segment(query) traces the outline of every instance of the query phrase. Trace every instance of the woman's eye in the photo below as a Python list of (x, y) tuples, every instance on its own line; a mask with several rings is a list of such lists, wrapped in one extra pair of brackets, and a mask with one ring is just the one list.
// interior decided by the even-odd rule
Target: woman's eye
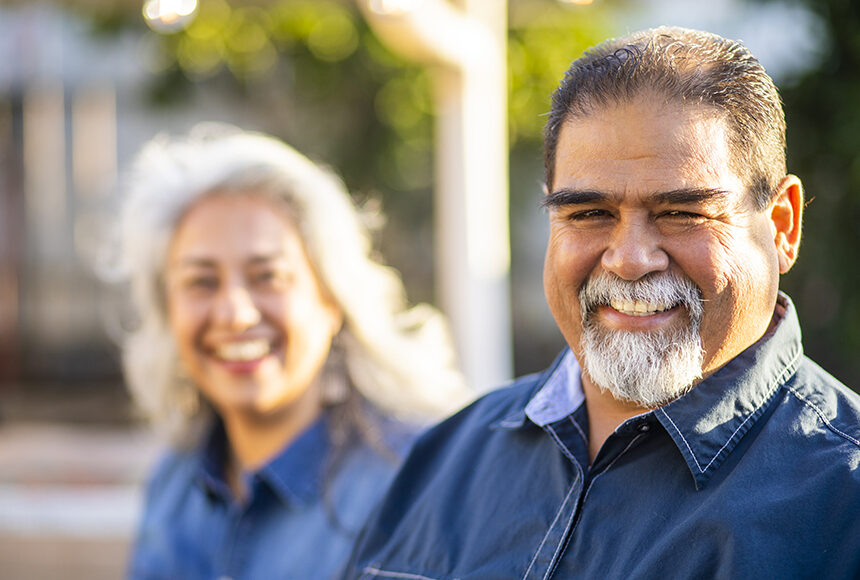
[(252, 279), (254, 283), (261, 284), (268, 284), (276, 280), (277, 277), (275, 272), (270, 270), (266, 270), (264, 271), (260, 271), (255, 273)]
[(218, 282), (217, 278), (211, 277), (194, 277), (186, 280), (186, 285), (191, 288), (200, 289), (214, 289), (218, 287)]
[(289, 279), (288, 273), (275, 269), (269, 269), (260, 271), (254, 274), (253, 279), (255, 283), (262, 285), (272, 285), (279, 284)]

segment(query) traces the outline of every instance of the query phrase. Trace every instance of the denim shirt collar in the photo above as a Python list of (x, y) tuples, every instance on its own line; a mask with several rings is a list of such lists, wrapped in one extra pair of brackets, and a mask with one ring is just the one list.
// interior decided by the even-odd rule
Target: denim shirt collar
[[(616, 428), (616, 433), (630, 431), (643, 422), (656, 419), (667, 431), (690, 469), (697, 489), (701, 489), (767, 407), (767, 403), (776, 392), (796, 371), (803, 354), (800, 329), (795, 309), (789, 297), (780, 291), (777, 301), (776, 316), (781, 318), (775, 328), (689, 392), (664, 406), (627, 420)], [(535, 392), (522, 409), (496, 424), (501, 427), (516, 428), (524, 425), (527, 419), (538, 426), (542, 427), (571, 415), (584, 401), (579, 365), (572, 353), (566, 348), (541, 380)]]
[[(261, 484), (267, 485), (281, 501), (288, 505), (304, 505), (312, 503), (321, 495), (325, 469), (331, 446), (326, 419), (324, 415), (313, 424), (266, 464), (254, 472), (243, 474), (252, 495), (257, 492), (257, 486)], [(197, 480), (209, 493), (227, 502), (232, 501), (233, 496), (225, 477), (224, 468), (228, 450), (227, 436), (222, 422), (217, 420), (198, 452), (199, 460)]]
[(654, 411), (656, 417), (670, 435), (687, 463), (698, 489), (702, 488), (746, 433), (767, 408), (767, 404), (780, 387), (795, 373), (803, 354), (800, 328), (795, 309), (787, 295), (780, 292), (777, 303), (777, 315), (783, 314), (775, 329), (764, 336), (682, 397)]
[(585, 397), (581, 382), (580, 368), (572, 352), (567, 348), (550, 373), (544, 384), (529, 401), (525, 408), (525, 416), (538, 426), (542, 427), (567, 417), (584, 402)]

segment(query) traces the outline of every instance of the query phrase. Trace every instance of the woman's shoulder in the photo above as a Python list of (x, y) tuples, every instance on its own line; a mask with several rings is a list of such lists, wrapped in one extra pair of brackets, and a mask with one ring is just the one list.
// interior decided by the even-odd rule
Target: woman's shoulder
[(355, 433), (353, 439), (339, 449), (333, 449), (335, 469), (330, 480), (332, 497), (342, 510), (351, 511), (352, 506), (364, 515), (365, 507), (376, 503), (391, 481), (420, 433), (424, 430), (423, 426), (397, 420), (388, 416), (376, 415), (373, 419), (373, 425), (361, 433)]
[(200, 459), (198, 450), (190, 450), (171, 447), (166, 447), (163, 451), (154, 465), (150, 475), (150, 481), (157, 480), (162, 483), (185, 477), (190, 477), (199, 463)]
[(145, 505), (146, 511), (151, 511), (160, 505), (182, 501), (182, 496), (186, 494), (194, 483), (199, 473), (200, 459), (199, 454), (193, 451), (170, 448), (166, 448), (162, 453), (150, 472), (146, 483), (145, 496)]

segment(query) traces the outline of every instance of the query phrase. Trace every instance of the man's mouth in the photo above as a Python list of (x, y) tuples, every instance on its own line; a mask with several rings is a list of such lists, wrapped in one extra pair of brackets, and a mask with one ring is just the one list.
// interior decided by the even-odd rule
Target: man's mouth
[(212, 350), (215, 357), (226, 362), (244, 362), (256, 360), (263, 358), (271, 352), (271, 345), (269, 341), (265, 339), (253, 339), (249, 340), (236, 341), (219, 344)]
[(613, 309), (623, 314), (631, 316), (648, 316), (669, 310), (678, 305), (676, 304), (669, 304), (637, 300), (630, 301), (618, 299), (612, 299), (609, 304)]

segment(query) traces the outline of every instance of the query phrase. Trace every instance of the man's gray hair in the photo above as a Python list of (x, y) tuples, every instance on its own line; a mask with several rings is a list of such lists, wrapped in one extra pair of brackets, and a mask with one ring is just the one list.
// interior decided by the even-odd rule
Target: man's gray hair
[(547, 188), (552, 188), (559, 134), (564, 123), (572, 118), (583, 117), (601, 107), (629, 102), (644, 94), (653, 93), (669, 102), (687, 106), (711, 108), (727, 122), (733, 170), (741, 177), (759, 210), (767, 207), (786, 173), (785, 150), (785, 122), (783, 108), (775, 85), (762, 66), (743, 44), (710, 33), (674, 27), (659, 27), (608, 40), (590, 49), (573, 62), (552, 98), (552, 107), (545, 130), (544, 161)]
[(114, 272), (131, 284), (131, 298), (139, 323), (124, 338), (123, 350), (127, 381), (137, 404), (156, 422), (165, 425), (175, 441), (187, 444), (197, 436), (209, 410), (201, 406), (199, 413), (182, 412), (189, 381), (179, 372), (177, 348), (168, 324), (164, 292), (164, 273), (167, 251), (177, 223), (194, 202), (207, 195), (264, 194), (282, 202), (295, 223), (320, 282), (335, 300), (344, 314), (344, 326), (337, 338), (339, 360), (330, 366), (345, 376), (347, 384), (385, 413), (416, 420), (435, 419), (459, 407), (471, 397), (456, 367), (454, 353), (442, 315), (427, 304), (407, 309), (404, 289), (397, 272), (374, 261), (367, 229), (340, 179), (274, 138), (214, 123), (197, 126), (187, 137), (176, 139), (159, 136), (146, 145), (125, 177), (124, 204), (120, 222), (120, 250)]

